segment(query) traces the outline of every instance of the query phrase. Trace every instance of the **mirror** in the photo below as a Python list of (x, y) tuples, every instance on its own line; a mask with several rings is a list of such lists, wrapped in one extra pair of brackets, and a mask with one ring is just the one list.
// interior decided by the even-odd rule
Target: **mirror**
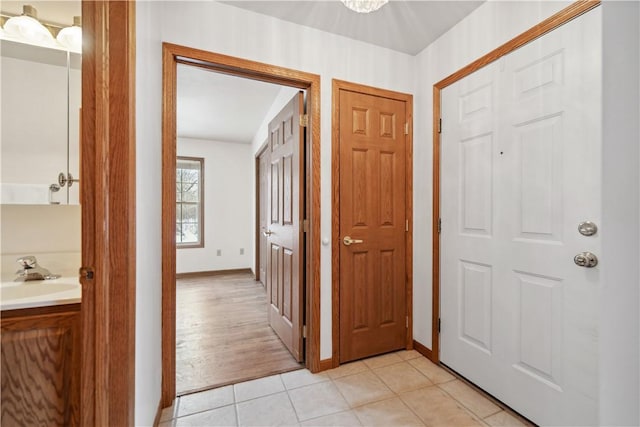
[[(13, 40), (7, 37), (6, 24), (3, 38), (0, 42), (1, 62), (1, 158), (0, 192), (2, 204), (79, 204), (79, 134), (81, 91), (81, 54), (57, 47), (44, 47)], [(59, 174), (65, 179), (59, 181)]]

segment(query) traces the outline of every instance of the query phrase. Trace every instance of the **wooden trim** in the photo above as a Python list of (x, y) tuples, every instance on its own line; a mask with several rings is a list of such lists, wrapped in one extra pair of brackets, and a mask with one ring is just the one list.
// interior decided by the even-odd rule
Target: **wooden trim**
[(435, 86), (441, 89), (454, 83), (492, 62), (514, 51), (520, 47), (555, 29), (582, 14), (594, 8), (600, 4), (600, 0), (578, 0), (562, 10), (548, 18), (483, 56), (435, 84)]
[(162, 405), (162, 401), (163, 400), (159, 399), (158, 406), (154, 420), (152, 425), (155, 427), (159, 426), (162, 415), (163, 408)]
[(204, 220), (205, 216), (205, 161), (204, 157), (177, 156), (177, 160), (181, 160), (196, 161), (200, 163), (200, 175), (199, 182), (200, 186), (199, 190), (200, 194), (199, 205), (200, 203), (199, 222), (200, 231), (199, 229), (200, 238), (198, 243), (176, 243), (176, 248), (179, 249), (205, 248), (205, 224)]
[(266, 149), (268, 142), (267, 138), (257, 151), (255, 155), (255, 170), (254, 175), (255, 203), (255, 249), (254, 253), (255, 257), (254, 263), (255, 267), (255, 280), (264, 284), (265, 282), (260, 275), (260, 258), (261, 254), (260, 247), (260, 239), (261, 235), (260, 224), (260, 205), (261, 201), (260, 196), (260, 158)]
[(136, 283), (135, 180), (135, 2), (108, 1), (102, 2), (82, 1), (83, 24), (82, 111), (80, 148), (82, 163), (82, 265), (93, 268), (94, 279), (80, 278), (83, 296), (81, 307), (82, 328), (81, 425), (132, 425), (134, 421), (135, 381), (135, 291)]
[(432, 246), (432, 336), (432, 355), (430, 359), (435, 363), (439, 363), (439, 337), (438, 324), (440, 316), (440, 236), (439, 232), (440, 221), (440, 141), (439, 124), (441, 115), (440, 96), (441, 89), (434, 85), (433, 90), (433, 122), (432, 126), (433, 150), (433, 174), (432, 230), (433, 241)]
[(413, 349), (413, 251), (413, 95), (406, 95), (406, 123), (408, 123), (408, 133), (406, 136), (406, 162), (405, 171), (406, 175), (405, 182), (405, 217), (408, 224), (408, 230), (405, 241), (406, 277), (407, 282), (406, 287), (406, 314), (408, 318), (406, 341), (406, 349), (409, 350)]
[(331, 177), (332, 187), (332, 210), (331, 215), (332, 237), (331, 259), (332, 271), (332, 354), (333, 366), (339, 366), (340, 344), (340, 282), (339, 278), (340, 272), (340, 206), (339, 202), (340, 198), (340, 167), (339, 163), (340, 155), (340, 149), (339, 145), (340, 137), (340, 113), (339, 109), (340, 87), (334, 79), (332, 82), (332, 120), (331, 125), (332, 131), (331, 156), (331, 167), (332, 173)]
[(334, 364), (334, 360), (333, 356), (332, 358), (320, 360), (320, 371), (324, 371), (329, 370), (335, 367)]
[(176, 279), (205, 277), (217, 276), (229, 274), (240, 273), (252, 273), (251, 268), (243, 268), (241, 269), (234, 269), (218, 270), (202, 271), (196, 272), (176, 273)]
[(37, 315), (42, 316), (52, 314), (73, 312), (81, 310), (81, 303), (74, 303), (70, 304), (66, 304), (49, 306), (15, 309), (5, 310), (0, 311), (0, 319), (9, 319), (17, 317), (25, 317)]
[(176, 344), (175, 327), (175, 281), (176, 277), (175, 254), (175, 193), (174, 189), (176, 148), (176, 72), (178, 63), (202, 67), (235, 76), (244, 77), (307, 90), (307, 103), (309, 122), (307, 130), (309, 149), (305, 160), (307, 164), (307, 218), (309, 222), (309, 231), (306, 237), (306, 316), (307, 336), (305, 352), (306, 356), (306, 366), (312, 373), (320, 370), (320, 75), (313, 74), (173, 44), (163, 43), (163, 168), (162, 258), (163, 271), (162, 280), (162, 319), (163, 324), (162, 357), (162, 406), (169, 406), (176, 395), (175, 374), (175, 348)]
[(442, 80), (433, 85), (433, 220), (432, 227), (433, 237), (432, 300), (432, 355), (431, 360), (435, 363), (439, 363), (439, 335), (437, 326), (440, 315), (440, 237), (438, 231), (438, 220), (440, 215), (440, 135), (438, 131), (441, 103), (441, 90), (485, 66), (514, 51), (520, 47), (542, 36), (600, 5), (600, 0), (578, 0), (567, 7), (536, 25)]
[(413, 346), (416, 351), (427, 358), (431, 360), (433, 360), (433, 354), (432, 350), (428, 348), (424, 345), (414, 340), (413, 342)]
[(332, 344), (332, 358), (334, 367), (339, 366), (340, 327), (340, 203), (340, 149), (339, 145), (340, 137), (340, 119), (339, 98), (341, 90), (360, 93), (397, 100), (405, 102), (406, 110), (405, 120), (409, 125), (409, 132), (407, 136), (405, 197), (405, 217), (409, 224), (409, 231), (406, 238), (406, 294), (407, 315), (409, 319), (406, 340), (406, 350), (413, 349), (413, 213), (413, 95), (339, 80), (333, 78), (332, 83), (332, 203)]
[(175, 202), (175, 192), (170, 190), (175, 183), (176, 147), (176, 138), (177, 66), (172, 53), (167, 47), (163, 45), (163, 79), (162, 162), (162, 384), (161, 399), (163, 407), (169, 407), (176, 395), (175, 373), (176, 359), (176, 329), (175, 325), (176, 313), (175, 291), (176, 261), (175, 222), (176, 217)]

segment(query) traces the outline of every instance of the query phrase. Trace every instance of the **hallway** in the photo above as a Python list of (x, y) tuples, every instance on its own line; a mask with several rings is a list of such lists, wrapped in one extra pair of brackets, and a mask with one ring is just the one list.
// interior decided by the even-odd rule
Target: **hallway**
[(267, 294), (261, 284), (255, 281), (252, 272), (235, 272), (217, 275), (182, 278), (177, 280), (176, 321), (177, 346), (176, 351), (176, 384), (178, 396), (189, 393), (298, 369), (302, 366), (296, 362), (270, 327), (267, 318)]

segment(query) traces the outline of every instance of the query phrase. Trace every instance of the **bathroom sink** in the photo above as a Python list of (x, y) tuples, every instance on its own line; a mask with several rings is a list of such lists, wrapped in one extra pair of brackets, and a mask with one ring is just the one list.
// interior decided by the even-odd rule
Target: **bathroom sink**
[(78, 285), (59, 283), (46, 283), (46, 280), (35, 284), (27, 282), (17, 286), (3, 286), (0, 291), (0, 296), (2, 300), (9, 299), (19, 299), (37, 296), (45, 294), (48, 295), (71, 290), (76, 289)]
[(77, 277), (65, 277), (60, 279), (50, 280), (19, 282), (3, 282), (0, 287), (0, 304), (2, 310), (68, 304), (80, 302), (81, 290)]

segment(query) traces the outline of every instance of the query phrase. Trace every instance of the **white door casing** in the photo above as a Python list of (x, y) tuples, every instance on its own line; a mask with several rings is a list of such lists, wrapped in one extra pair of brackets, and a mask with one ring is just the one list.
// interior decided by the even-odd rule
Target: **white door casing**
[(600, 230), (593, 236), (582, 236), (578, 231), (579, 222), (589, 220), (599, 225), (601, 217), (601, 9), (596, 8), (442, 90), (441, 181), (441, 337), (441, 361), (536, 423), (543, 425), (586, 425), (598, 423), (597, 350), (598, 329), (597, 308), (600, 265), (593, 268), (578, 267), (573, 259), (576, 254), (589, 250), (601, 259)]

